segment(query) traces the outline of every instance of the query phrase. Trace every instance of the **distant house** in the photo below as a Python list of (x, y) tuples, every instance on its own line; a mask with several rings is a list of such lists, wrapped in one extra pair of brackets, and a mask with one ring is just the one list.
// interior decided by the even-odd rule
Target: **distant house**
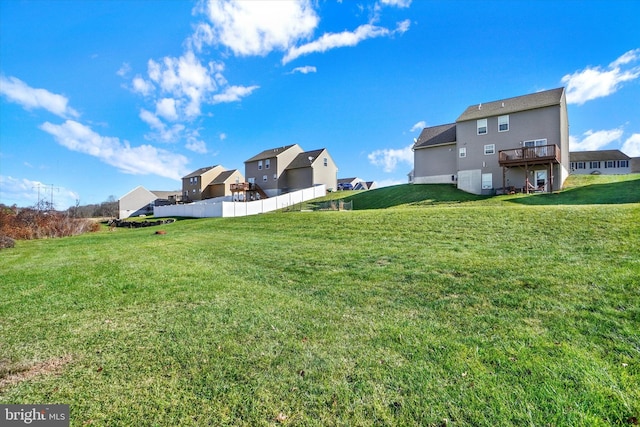
[(570, 153), (570, 166), (572, 174), (592, 174), (596, 175), (601, 174), (625, 174), (632, 173), (632, 158), (628, 156), (619, 150), (599, 150), (597, 151), (583, 151)]
[(305, 152), (298, 144), (286, 146), (265, 150), (245, 161), (245, 176), (249, 184), (256, 187), (267, 196), (271, 197), (300, 189), (322, 184), (326, 185), (327, 189), (335, 189), (337, 185), (337, 167), (326, 149), (322, 149)]
[(365, 181), (357, 177), (352, 177), (348, 178), (342, 178), (338, 179), (338, 190), (369, 190), (377, 188), (377, 185), (375, 181)]
[(505, 188), (544, 191), (560, 190), (569, 173), (569, 140), (567, 107), (564, 87), (470, 106), (452, 123), (425, 128), (413, 146), (414, 154), (414, 173), (413, 180), (414, 184), (439, 183), (454, 183), (459, 189), (476, 194), (492, 194)]
[(132, 216), (147, 215), (153, 214), (153, 207), (176, 203), (181, 196), (180, 191), (150, 191), (141, 186), (138, 186), (123, 196), (119, 200), (119, 210), (118, 219), (124, 219)]
[(182, 178), (182, 196), (185, 201), (195, 201), (231, 195), (231, 191), (230, 187), (232, 183), (240, 182), (244, 180), (239, 170), (227, 170), (219, 165), (214, 166), (204, 167), (192, 172)]

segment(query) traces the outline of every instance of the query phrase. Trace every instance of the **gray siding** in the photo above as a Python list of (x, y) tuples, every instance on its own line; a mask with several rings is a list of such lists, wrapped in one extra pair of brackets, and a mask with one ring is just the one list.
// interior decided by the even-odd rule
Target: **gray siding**
[(445, 145), (428, 147), (414, 150), (414, 181), (416, 184), (427, 183), (454, 183), (457, 172), (457, 149), (455, 143)]

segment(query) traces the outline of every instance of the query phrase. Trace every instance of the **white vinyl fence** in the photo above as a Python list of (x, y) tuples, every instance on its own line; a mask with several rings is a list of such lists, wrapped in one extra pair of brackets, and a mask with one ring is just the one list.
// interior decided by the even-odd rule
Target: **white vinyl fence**
[(260, 214), (284, 208), (299, 203), (325, 196), (326, 194), (326, 185), (319, 185), (313, 187), (265, 199), (247, 202), (219, 201), (212, 201), (208, 203), (206, 201), (188, 204), (182, 204), (162, 206), (154, 206), (154, 217), (194, 217), (198, 218), (211, 217), (236, 217)]

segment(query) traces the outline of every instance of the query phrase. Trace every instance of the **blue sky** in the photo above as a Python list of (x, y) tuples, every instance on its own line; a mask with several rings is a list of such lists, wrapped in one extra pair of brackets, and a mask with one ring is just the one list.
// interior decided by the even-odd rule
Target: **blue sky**
[(0, 0), (0, 204), (34, 205), (39, 197), (52, 197), (57, 208), (102, 202), (112, 195), (118, 198), (140, 184), (151, 190), (180, 190), (179, 178), (200, 167), (218, 164), (244, 172), (244, 161), (265, 149), (296, 143), (309, 150), (326, 147), (338, 166), (340, 177), (358, 177), (387, 185), (406, 182), (413, 160), (411, 145), (423, 127), (453, 122), (467, 106), (562, 86), (567, 87), (572, 150), (621, 149), (632, 157), (640, 154), (640, 1), (522, 1), (392, 0), (260, 1), (36, 0)]

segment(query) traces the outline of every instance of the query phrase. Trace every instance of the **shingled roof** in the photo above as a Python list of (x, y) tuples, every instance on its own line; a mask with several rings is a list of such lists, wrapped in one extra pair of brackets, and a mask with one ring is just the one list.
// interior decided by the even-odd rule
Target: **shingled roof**
[(276, 148), (268, 149), (245, 161), (245, 163), (277, 157), (278, 155), (298, 144), (294, 144)]
[(297, 155), (292, 162), (288, 165), (286, 169), (295, 169), (299, 168), (308, 167), (318, 158), (325, 149), (317, 149), (319, 150), (314, 150), (301, 153)]
[(552, 106), (560, 104), (564, 91), (564, 87), (535, 93), (491, 102), (471, 105), (459, 116), (456, 122), (479, 119), (489, 117), (509, 114), (517, 112)]
[(630, 160), (631, 158), (619, 150), (600, 150), (596, 151), (590, 151), (570, 152), (569, 157), (571, 162), (597, 161), (616, 160)]
[(424, 148), (437, 145), (456, 143), (456, 123), (452, 124), (448, 124), (424, 128), (416, 142), (413, 148), (416, 149)]
[(237, 170), (238, 169), (232, 169), (234, 170), (229, 170), (221, 172), (210, 184), (210, 185), (215, 184), (221, 184), (223, 183), (231, 177)]
[(193, 172), (181, 178), (184, 178), (182, 179), (196, 177), (200, 176), (206, 172), (214, 168), (220, 166), (218, 165), (214, 165), (216, 166), (211, 166), (200, 168)]

